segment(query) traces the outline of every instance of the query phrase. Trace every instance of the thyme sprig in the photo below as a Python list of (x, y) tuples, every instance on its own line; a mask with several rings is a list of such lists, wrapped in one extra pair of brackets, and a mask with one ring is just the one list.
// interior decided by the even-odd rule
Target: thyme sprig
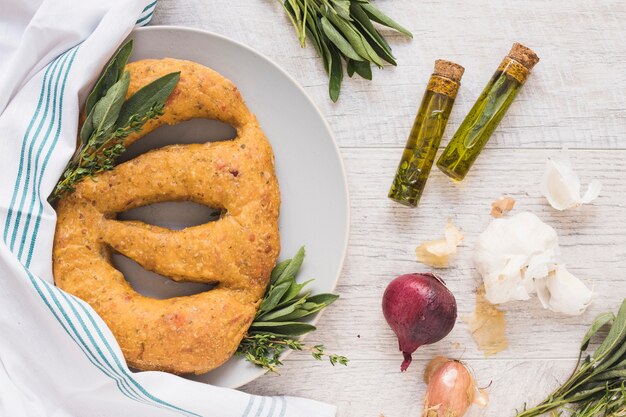
[(304, 351), (309, 351), (315, 359), (320, 360), (327, 358), (333, 366), (337, 364), (348, 365), (348, 359), (344, 356), (326, 353), (325, 347), (320, 344), (308, 346), (296, 338), (315, 330), (316, 327), (301, 320), (321, 310), (336, 301), (339, 296), (334, 294), (317, 294), (313, 295), (309, 292), (304, 292), (305, 287), (314, 280), (301, 283), (296, 282), (296, 277), (301, 267), (305, 254), (303, 246), (293, 258), (284, 261), (276, 265), (271, 275), (270, 284), (248, 333), (244, 338), (238, 348), (237, 355), (242, 356), (248, 361), (271, 372), (277, 372), (277, 368), (282, 364), (280, 359), (285, 350)]
[[(581, 342), (579, 358), (573, 373), (563, 384), (549, 395), (546, 399), (536, 406), (522, 411), (516, 417), (535, 417), (553, 410), (563, 408), (571, 404), (575, 404), (575, 410), (572, 415), (579, 417), (611, 417), (626, 416), (626, 394), (624, 388), (626, 384), (626, 299), (624, 299), (616, 316), (610, 312), (600, 314), (594, 321)], [(607, 325), (611, 325), (609, 331), (597, 349), (583, 358), (584, 352), (588, 349), (591, 339), (597, 334), (599, 330)]]
[(303, 48), (308, 38), (323, 61), (325, 70), (329, 76), (329, 94), (332, 101), (337, 101), (340, 93), (345, 61), (348, 75), (352, 77), (355, 73), (368, 80), (372, 79), (371, 63), (382, 69), (385, 61), (395, 66), (396, 62), (388, 43), (372, 22), (375, 22), (393, 29), (411, 38), (410, 32), (385, 14), (367, 0), (280, 0), (296, 31), (300, 43)]
[(113, 168), (117, 159), (125, 150), (124, 139), (131, 134), (141, 131), (145, 123), (162, 115), (165, 103), (175, 87), (180, 77), (180, 72), (173, 72), (157, 79), (140, 89), (127, 100), (125, 100), (130, 82), (130, 73), (124, 70), (134, 43), (130, 40), (116, 52), (107, 65), (87, 98), (84, 112), (86, 116), (80, 130), (80, 144), (67, 166), (49, 198), (51, 202), (63, 195), (74, 191), (76, 185), (85, 178)]

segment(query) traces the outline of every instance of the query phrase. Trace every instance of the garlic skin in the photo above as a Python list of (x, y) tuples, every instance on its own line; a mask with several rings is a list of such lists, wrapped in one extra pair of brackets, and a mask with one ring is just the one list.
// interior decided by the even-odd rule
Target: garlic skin
[(542, 193), (547, 199), (550, 205), (554, 208), (560, 211), (581, 206), (583, 204), (589, 203), (599, 196), (601, 189), (601, 183), (595, 180), (591, 181), (585, 194), (581, 197), (580, 193), (581, 185), (579, 176), (574, 171), (567, 150), (563, 149), (560, 153), (553, 157), (548, 159), (542, 181)]
[(464, 237), (460, 230), (452, 224), (451, 220), (448, 220), (444, 232), (444, 238), (425, 242), (420, 245), (416, 248), (416, 257), (418, 261), (427, 265), (437, 268), (444, 268), (448, 267), (450, 258), (457, 253), (457, 246), (463, 241)]
[(556, 262), (559, 252), (558, 237), (554, 229), (541, 221), (537, 216), (529, 212), (521, 212), (511, 217), (494, 219), (477, 240), (473, 259), (477, 270), (484, 282), (487, 300), (493, 304), (499, 304), (514, 300), (528, 300), (532, 294), (537, 292), (544, 307), (556, 312), (571, 315), (582, 314), (591, 301), (591, 291), (579, 280), (571, 274), (561, 265)]

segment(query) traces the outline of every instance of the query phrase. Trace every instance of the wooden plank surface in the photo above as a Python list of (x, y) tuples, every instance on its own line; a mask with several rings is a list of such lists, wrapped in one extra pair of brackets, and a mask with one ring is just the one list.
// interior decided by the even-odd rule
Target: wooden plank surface
[[(402, 417), (419, 414), (424, 388), (420, 375), (427, 360), (438, 353), (467, 360), (483, 385), (490, 383), (491, 404), (483, 415), (497, 417), (509, 416), (526, 401), (537, 401), (572, 369), (578, 341), (597, 312), (616, 308), (626, 291), (626, 84), (622, 79), (626, 69), (626, 7), (623, 1), (518, 2), (381, 0), (376, 3), (411, 29), (416, 37), (410, 42), (390, 32), (389, 37), (400, 66), (374, 71), (374, 81), (347, 80), (337, 105), (328, 100), (326, 76), (312, 48), (301, 49), (279, 3), (271, 0), (233, 1), (161, 0), (152, 23), (199, 27), (233, 38), (265, 54), (280, 65), (303, 86), (327, 118), (340, 145), (347, 171), (352, 203), (352, 226), (348, 257), (338, 289), (343, 298), (327, 310), (310, 340), (326, 344), (328, 349), (351, 357), (350, 367), (338, 368), (314, 361), (304, 353), (289, 356), (280, 377), (266, 376), (242, 388), (249, 393), (273, 395), (284, 394), (310, 397), (339, 405), (338, 417)], [(424, 240), (440, 237), (447, 217), (463, 230), (466, 238), (451, 268), (439, 272), (457, 296), (460, 314), (472, 311), (478, 278), (471, 261), (474, 241), (491, 219), (488, 214), (491, 201), (505, 192), (518, 200), (515, 211), (530, 210), (558, 231), (564, 264), (596, 290), (596, 300), (581, 317), (565, 317), (543, 310), (537, 300), (506, 304), (509, 349), (487, 359), (476, 347), (464, 323), (459, 321), (450, 336), (440, 343), (419, 350), (408, 373), (399, 373), (401, 357), (391, 330), (385, 325), (380, 308), (381, 297), (387, 283), (398, 274), (429, 269), (415, 261), (414, 248)], [(538, 52), (542, 59), (465, 182), (455, 186), (435, 169), (418, 210), (395, 206), (385, 197), (434, 60), (443, 57), (465, 65), (466, 73), (443, 143), (449, 139), (513, 41), (525, 42)], [(572, 159), (585, 187), (593, 177), (603, 181), (602, 195), (592, 204), (573, 211), (557, 212), (540, 196), (539, 183), (546, 158), (565, 145), (572, 149)]]

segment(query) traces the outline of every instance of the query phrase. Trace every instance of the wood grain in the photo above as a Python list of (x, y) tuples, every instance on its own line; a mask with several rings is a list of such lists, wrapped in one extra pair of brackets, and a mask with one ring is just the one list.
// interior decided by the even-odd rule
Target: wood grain
[(346, 79), (339, 103), (333, 104), (328, 98), (326, 76), (313, 48), (300, 48), (292, 27), (277, 0), (235, 1), (163, 0), (156, 10), (153, 23), (197, 27), (225, 35), (252, 47), (272, 59), (303, 85), (329, 121), (341, 146), (358, 147), (403, 146), (435, 60), (441, 58), (453, 60), (466, 68), (459, 95), (451, 116), (446, 138), (451, 136), (514, 41), (525, 43), (537, 52), (541, 60), (488, 146), (515, 148), (568, 146), (574, 148), (610, 149), (626, 147), (626, 83), (620, 82), (626, 70), (626, 6), (622, 0), (602, 1), (573, 0), (566, 3), (546, 1), (506, 2), (453, 0), (447, 1), (386, 0), (377, 2), (378, 6), (400, 21), (414, 33), (414, 39), (410, 41), (390, 31), (386, 31), (399, 65), (374, 71), (374, 82), (368, 82), (361, 79)]
[[(475, 372), (479, 382), (486, 385), (492, 380), (491, 402), (484, 416), (513, 416), (515, 408), (540, 400), (574, 365), (578, 342), (596, 313), (617, 307), (626, 293), (626, 87), (622, 79), (626, 69), (626, 2), (574, 0), (564, 3), (533, 0), (525, 2), (383, 0), (376, 3), (412, 30), (416, 38), (410, 41), (388, 31), (399, 66), (374, 71), (374, 81), (346, 80), (339, 103), (333, 105), (328, 98), (326, 76), (312, 48), (301, 49), (279, 3), (273, 0), (241, 1), (161, 0), (152, 24), (172, 24), (203, 28), (233, 38), (269, 56), (298, 81), (324, 113), (335, 134), (346, 165), (352, 204), (352, 227), (348, 257), (338, 289), (342, 299), (326, 311), (310, 341), (324, 343), (328, 349), (349, 356), (352, 362), (346, 369), (315, 361), (303, 352), (289, 356), (280, 377), (266, 376), (242, 388), (249, 393), (274, 395), (281, 394), (307, 396), (339, 405), (338, 417), (419, 416), (424, 387), (420, 377), (426, 360), (439, 353), (466, 360)], [(399, 273), (429, 270), (415, 261), (414, 250), (421, 241), (440, 237), (447, 217), (463, 230), (466, 239), (451, 267), (439, 272), (457, 296), (460, 314), (472, 311), (478, 278), (471, 261), (474, 240), (490, 221), (490, 201), (505, 193), (518, 200), (514, 212), (530, 210), (558, 231), (564, 264), (593, 288), (597, 296), (585, 315), (566, 318), (542, 309), (537, 300), (506, 304), (509, 349), (487, 359), (476, 347), (464, 322), (459, 321), (450, 336), (440, 343), (419, 349), (407, 374), (399, 373), (401, 358), (393, 333), (386, 325), (380, 309), (381, 296), (388, 282)], [(448, 58), (466, 66), (463, 84), (443, 140), (447, 142), (513, 41), (521, 41), (536, 50), (542, 59), (465, 182), (455, 185), (434, 169), (418, 210), (396, 206), (385, 197), (435, 58)], [(603, 182), (602, 195), (590, 205), (572, 211), (556, 212), (540, 194), (539, 183), (546, 158), (565, 145), (572, 149), (572, 159), (585, 187), (593, 177)]]

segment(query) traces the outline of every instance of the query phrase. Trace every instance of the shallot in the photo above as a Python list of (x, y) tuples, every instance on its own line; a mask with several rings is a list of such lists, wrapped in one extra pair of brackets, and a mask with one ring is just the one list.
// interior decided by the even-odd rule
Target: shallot
[(435, 343), (445, 337), (453, 328), (457, 315), (457, 307), (455, 297), (440, 278), (430, 273), (414, 273), (399, 276), (389, 283), (385, 291), (382, 304), (383, 312), (387, 322), (397, 336), (399, 344), (399, 349), (403, 352), (404, 360), (401, 365), (401, 371), (406, 371), (412, 360), (411, 354), (418, 348), (423, 345)]
[(465, 365), (459, 361), (448, 359), (442, 356), (436, 356), (427, 367), (424, 375), (424, 379), (428, 386), (425, 398), (422, 417), (460, 417), (466, 414), (472, 403), (484, 407), (487, 403), (487, 393), (483, 390), (479, 390), (476, 386), (474, 378)]

